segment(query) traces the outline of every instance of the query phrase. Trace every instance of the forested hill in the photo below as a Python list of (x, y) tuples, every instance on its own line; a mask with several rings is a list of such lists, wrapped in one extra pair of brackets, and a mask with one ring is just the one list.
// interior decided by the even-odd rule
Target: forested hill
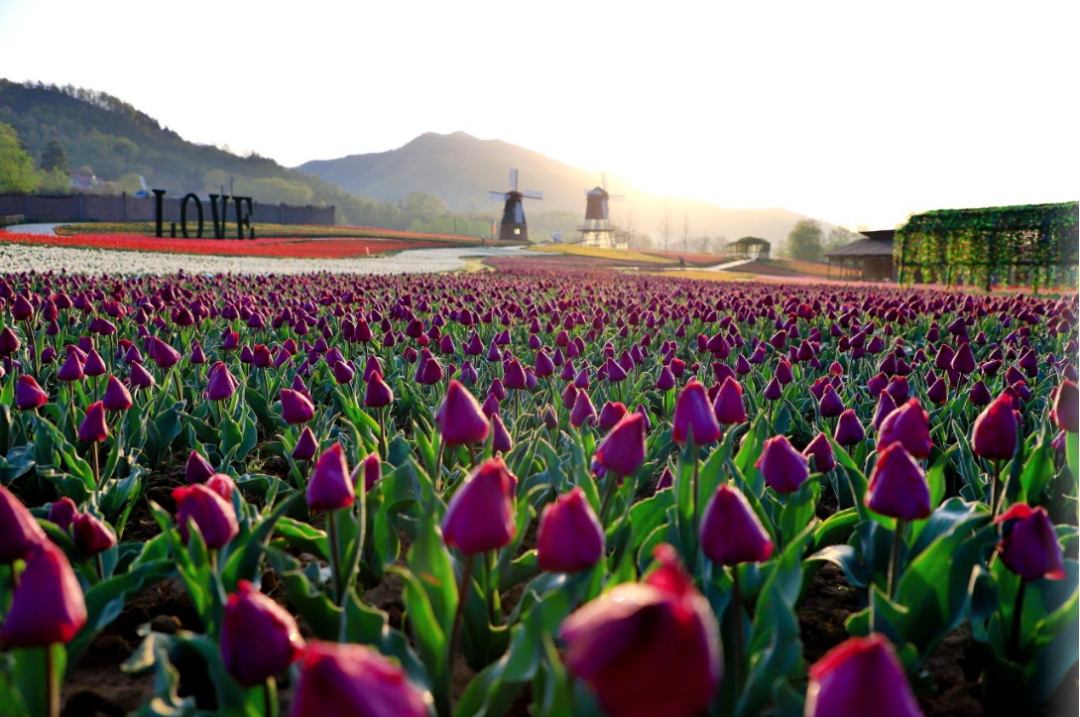
[(126, 102), (104, 93), (68, 86), (16, 83), (0, 78), (0, 121), (13, 126), (26, 150), (35, 158), (41, 157), (49, 143), (57, 140), (66, 152), (71, 174), (93, 174), (131, 191), (138, 187), (138, 176), (144, 176), (149, 186), (167, 189), (170, 193), (215, 191), (233, 177), (235, 194), (253, 196), (264, 203), (331, 204), (338, 207), (339, 222), (404, 230), (415, 226), (415, 217), (408, 216), (396, 202), (379, 202), (354, 195), (317, 177), (284, 167), (271, 159), (255, 155), (242, 157), (212, 146), (192, 143)]

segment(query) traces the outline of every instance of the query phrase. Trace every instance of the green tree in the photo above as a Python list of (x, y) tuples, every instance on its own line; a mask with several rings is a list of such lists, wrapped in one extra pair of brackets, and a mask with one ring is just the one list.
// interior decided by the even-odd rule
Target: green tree
[(35, 170), (33, 160), (21, 145), (14, 129), (8, 124), (0, 123), (0, 191), (7, 192), (33, 192), (40, 185), (40, 177)]
[(851, 243), (864, 237), (843, 227), (834, 227), (825, 238), (823, 245), (825, 252), (828, 252)]
[(823, 253), (823, 231), (816, 221), (809, 219), (799, 221), (788, 235), (786, 249), (788, 255), (791, 259), (803, 261), (819, 261)]
[(50, 171), (44, 171), (39, 173), (41, 180), (40, 184), (38, 188), (41, 193), (46, 194), (67, 194), (71, 193), (71, 179), (69, 174), (57, 168)]
[(46, 147), (41, 157), (40, 168), (43, 172), (51, 172), (54, 170), (58, 170), (66, 175), (70, 175), (70, 170), (68, 156), (64, 147), (58, 140), (51, 140)]

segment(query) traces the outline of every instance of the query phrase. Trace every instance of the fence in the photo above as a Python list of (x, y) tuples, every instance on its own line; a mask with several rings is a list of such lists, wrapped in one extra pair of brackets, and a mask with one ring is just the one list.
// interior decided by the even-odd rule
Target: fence
[[(119, 196), (85, 194), (53, 195), (2, 193), (0, 197), (0, 216), (22, 215), (25, 221), (49, 223), (95, 221), (106, 222), (153, 222), (155, 218), (155, 201), (153, 197), (138, 198), (124, 194)], [(281, 204), (263, 204), (255, 201), (251, 222), (298, 225), (332, 225), (336, 223), (335, 207), (300, 206)], [(181, 197), (165, 197), (163, 201), (164, 222), (179, 222)], [(226, 220), (235, 223), (235, 205), (229, 202)], [(206, 221), (210, 221), (209, 201), (203, 201)], [(195, 210), (193, 206), (189, 208), (189, 222), (194, 219)]]

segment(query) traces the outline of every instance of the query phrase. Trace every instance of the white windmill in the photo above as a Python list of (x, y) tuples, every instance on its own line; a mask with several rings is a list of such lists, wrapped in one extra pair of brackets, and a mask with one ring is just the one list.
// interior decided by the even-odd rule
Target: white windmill
[(606, 174), (601, 173), (602, 184), (590, 190), (585, 190), (586, 202), (585, 222), (579, 229), (581, 236), (581, 244), (585, 246), (606, 248), (623, 249), (628, 248), (626, 242), (617, 242), (615, 228), (610, 218), (609, 201), (626, 199), (621, 195), (613, 195), (608, 192), (606, 186)]

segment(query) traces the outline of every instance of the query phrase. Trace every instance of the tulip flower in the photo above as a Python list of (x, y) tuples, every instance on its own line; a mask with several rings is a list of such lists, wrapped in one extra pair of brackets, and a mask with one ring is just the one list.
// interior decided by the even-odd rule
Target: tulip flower
[(703, 385), (696, 381), (692, 381), (683, 388), (677, 400), (673, 419), (672, 440), (682, 448), (692, 438), (694, 444), (698, 446), (708, 445), (718, 440), (720, 436), (720, 429)]
[(886, 447), (881, 453), (871, 475), (865, 497), (865, 504), (879, 514), (909, 521), (929, 517), (931, 510), (929, 485), (922, 471), (902, 442), (897, 441)]
[(981, 412), (974, 422), (971, 443), (973, 453), (989, 460), (1002, 461), (1011, 459), (1016, 450), (1018, 442), (1018, 419), (1013, 407), (1013, 399), (1009, 394), (1003, 393)]
[(492, 437), (492, 445), (494, 453), (509, 453), (513, 448), (513, 442), (511, 437), (498, 413), (493, 413), (490, 418)]
[[(373, 453), (365, 457), (360, 464), (364, 481), (365, 489), (365, 494), (373, 490), (382, 476), (382, 464), (378, 455)], [(356, 483), (355, 477), (353, 482)]]
[(21, 410), (33, 410), (46, 404), (49, 399), (48, 395), (41, 387), (33, 377), (25, 374), (20, 376), (16, 379), (15, 394), (16, 406)]
[(473, 394), (457, 380), (451, 379), (445, 396), (435, 415), (441, 438), (444, 444), (451, 447), (483, 442), (489, 433), (490, 424)]
[(810, 474), (807, 458), (792, 447), (786, 436), (781, 435), (766, 439), (760, 456), (756, 464), (766, 483), (781, 495), (797, 491)]
[(196, 451), (192, 450), (189, 455), (185, 465), (185, 479), (188, 484), (200, 483), (204, 483), (216, 472), (208, 460)]
[(929, 459), (932, 443), (929, 433), (929, 417), (927, 412), (921, 407), (916, 399), (910, 399), (907, 403), (891, 412), (882, 423), (878, 432), (877, 447), (879, 451), (897, 441), (901, 442), (910, 454), (917, 459)]
[(562, 624), (561, 635), (566, 644), (565, 662), (572, 673), (591, 687), (605, 712), (612, 717), (684, 717), (702, 712), (714, 694), (720, 679), (720, 642), (718, 625), (708, 602), (693, 586), (692, 580), (679, 563), (672, 546), (660, 545), (654, 553), (660, 565), (642, 583), (623, 583), (607, 591), (572, 614)]
[(299, 679), (293, 696), (292, 717), (430, 717), (432, 708), (426, 695), (409, 681), (400, 665), (384, 657), (373, 649), (362, 645), (321, 642), (308, 643), (300, 664)]
[(315, 465), (306, 489), (306, 497), (308, 505), (313, 512), (325, 512), (337, 510), (351, 506), (355, 500), (355, 490), (341, 444), (337, 442), (321, 454)]
[(1051, 580), (1062, 580), (1065, 576), (1062, 552), (1054, 526), (1044, 508), (1040, 506), (1035, 508), (1023, 503), (1016, 503), (994, 520), (1000, 527), (1001, 538), (998, 545), (998, 551), (1004, 564), (1025, 581), (1032, 581), (1044, 578)]
[(315, 410), (314, 405), (310, 399), (302, 393), (289, 389), (282, 388), (281, 393), (282, 417), (288, 425), (296, 425), (308, 422), (314, 418)]
[(285, 670), (303, 655), (304, 643), (295, 620), (291, 614), (257, 589), (248, 580), (239, 580), (236, 593), (229, 596), (224, 609), (220, 641), (222, 661), (226, 671), (241, 685), (249, 687), (263, 683)]
[(818, 404), (819, 414), (824, 418), (838, 417), (844, 410), (844, 403), (831, 384), (827, 384), (824, 388), (823, 393)]
[(211, 368), (207, 386), (207, 398), (212, 401), (221, 401), (226, 400), (232, 397), (240, 384), (223, 362), (219, 361)]
[(87, 621), (87, 612), (82, 590), (76, 576), (63, 552), (45, 539), (27, 558), (18, 583), (13, 592), (10, 606), (0, 627), (0, 641), (7, 647), (30, 648), (70, 642)]
[(20, 500), (5, 487), (0, 484), (0, 565), (8, 565), (17, 560), (26, 558), (48, 540), (44, 531), (33, 516)]
[(450, 501), (442, 523), (444, 541), (448, 547), (457, 548), (466, 555), (470, 556), (504, 547), (511, 542), (516, 534), (514, 503), (514, 491), (517, 482), (501, 458), (497, 457), (488, 460), (478, 466), (456, 491)]
[(239, 533), (236, 515), (232, 504), (226, 501), (217, 493), (202, 484), (195, 484), (174, 489), (172, 495), (177, 505), (177, 523), (181, 537), (186, 544), (189, 539), (189, 523), (194, 522), (208, 548), (214, 551), (223, 547)]
[(371, 372), (367, 380), (364, 401), (364, 406), (371, 408), (382, 408), (391, 404), (394, 400), (394, 396), (393, 392), (390, 388), (382, 379), (382, 374)]
[(570, 422), (571, 426), (578, 428), (588, 423), (595, 423), (596, 411), (586, 391), (582, 390), (577, 393), (573, 408), (570, 414)]
[(600, 560), (604, 551), (604, 533), (581, 487), (574, 487), (569, 493), (562, 495), (546, 506), (541, 516), (537, 538), (537, 558), (542, 569), (551, 572), (575, 573), (592, 567)]
[(78, 440), (88, 443), (105, 441), (108, 437), (109, 433), (105, 417), (105, 408), (102, 400), (94, 403), (88, 408), (84, 419), (78, 429)]
[(832, 447), (824, 433), (819, 433), (804, 450), (803, 454), (808, 460), (812, 457), (814, 460), (814, 466), (816, 471), (822, 473), (826, 473), (832, 470), (836, 467), (836, 462)]
[(839, 417), (834, 435), (834, 439), (838, 445), (845, 447), (861, 443), (865, 438), (865, 431), (854, 410), (852, 409), (846, 409)]
[(226, 502), (231, 502), (233, 494), (236, 488), (235, 483), (229, 475), (221, 473), (216, 473), (207, 479), (204, 485), (209, 489), (221, 496)]
[(743, 392), (742, 387), (734, 378), (728, 377), (722, 383), (717, 393), (713, 406), (714, 415), (721, 426), (742, 424), (748, 420), (743, 400)]
[(1059, 429), (1072, 434), (1080, 432), (1080, 392), (1076, 383), (1066, 378), (1055, 390), (1053, 396), (1052, 418)]
[(619, 477), (632, 476), (638, 469), (645, 459), (645, 418), (640, 414), (635, 412), (624, 415), (600, 443), (595, 452), (595, 460), (609, 472)]
[(599, 430), (607, 432), (611, 430), (627, 413), (626, 407), (620, 402), (611, 402), (609, 401), (605, 403), (600, 412), (598, 423)]
[(700, 529), (700, 539), (703, 552), (713, 563), (723, 566), (733, 566), (748, 562), (764, 562), (771, 557), (774, 545), (763, 525), (744, 495), (737, 487), (725, 483), (720, 485), (705, 509)]
[(67, 533), (74, 522), (78, 514), (77, 506), (71, 498), (65, 496), (51, 504), (47, 519), (59, 527), (63, 532)]
[(301, 432), (292, 452), (293, 459), (300, 461), (311, 461), (317, 453), (319, 445), (314, 433), (310, 427), (305, 426)]
[(110, 375), (107, 380), (102, 402), (106, 410), (112, 412), (126, 411), (132, 407), (133, 401), (130, 393), (127, 388), (114, 376)]
[(84, 513), (77, 516), (74, 521), (73, 530), (74, 540), (82, 555), (89, 557), (93, 557), (117, 544), (117, 535), (109, 525), (90, 513)]
[(850, 638), (831, 650), (810, 668), (808, 686), (804, 713), (806, 717), (921, 717), (922, 713), (907, 681), (903, 667), (888, 640), (880, 633), (864, 638), (858, 637)]

